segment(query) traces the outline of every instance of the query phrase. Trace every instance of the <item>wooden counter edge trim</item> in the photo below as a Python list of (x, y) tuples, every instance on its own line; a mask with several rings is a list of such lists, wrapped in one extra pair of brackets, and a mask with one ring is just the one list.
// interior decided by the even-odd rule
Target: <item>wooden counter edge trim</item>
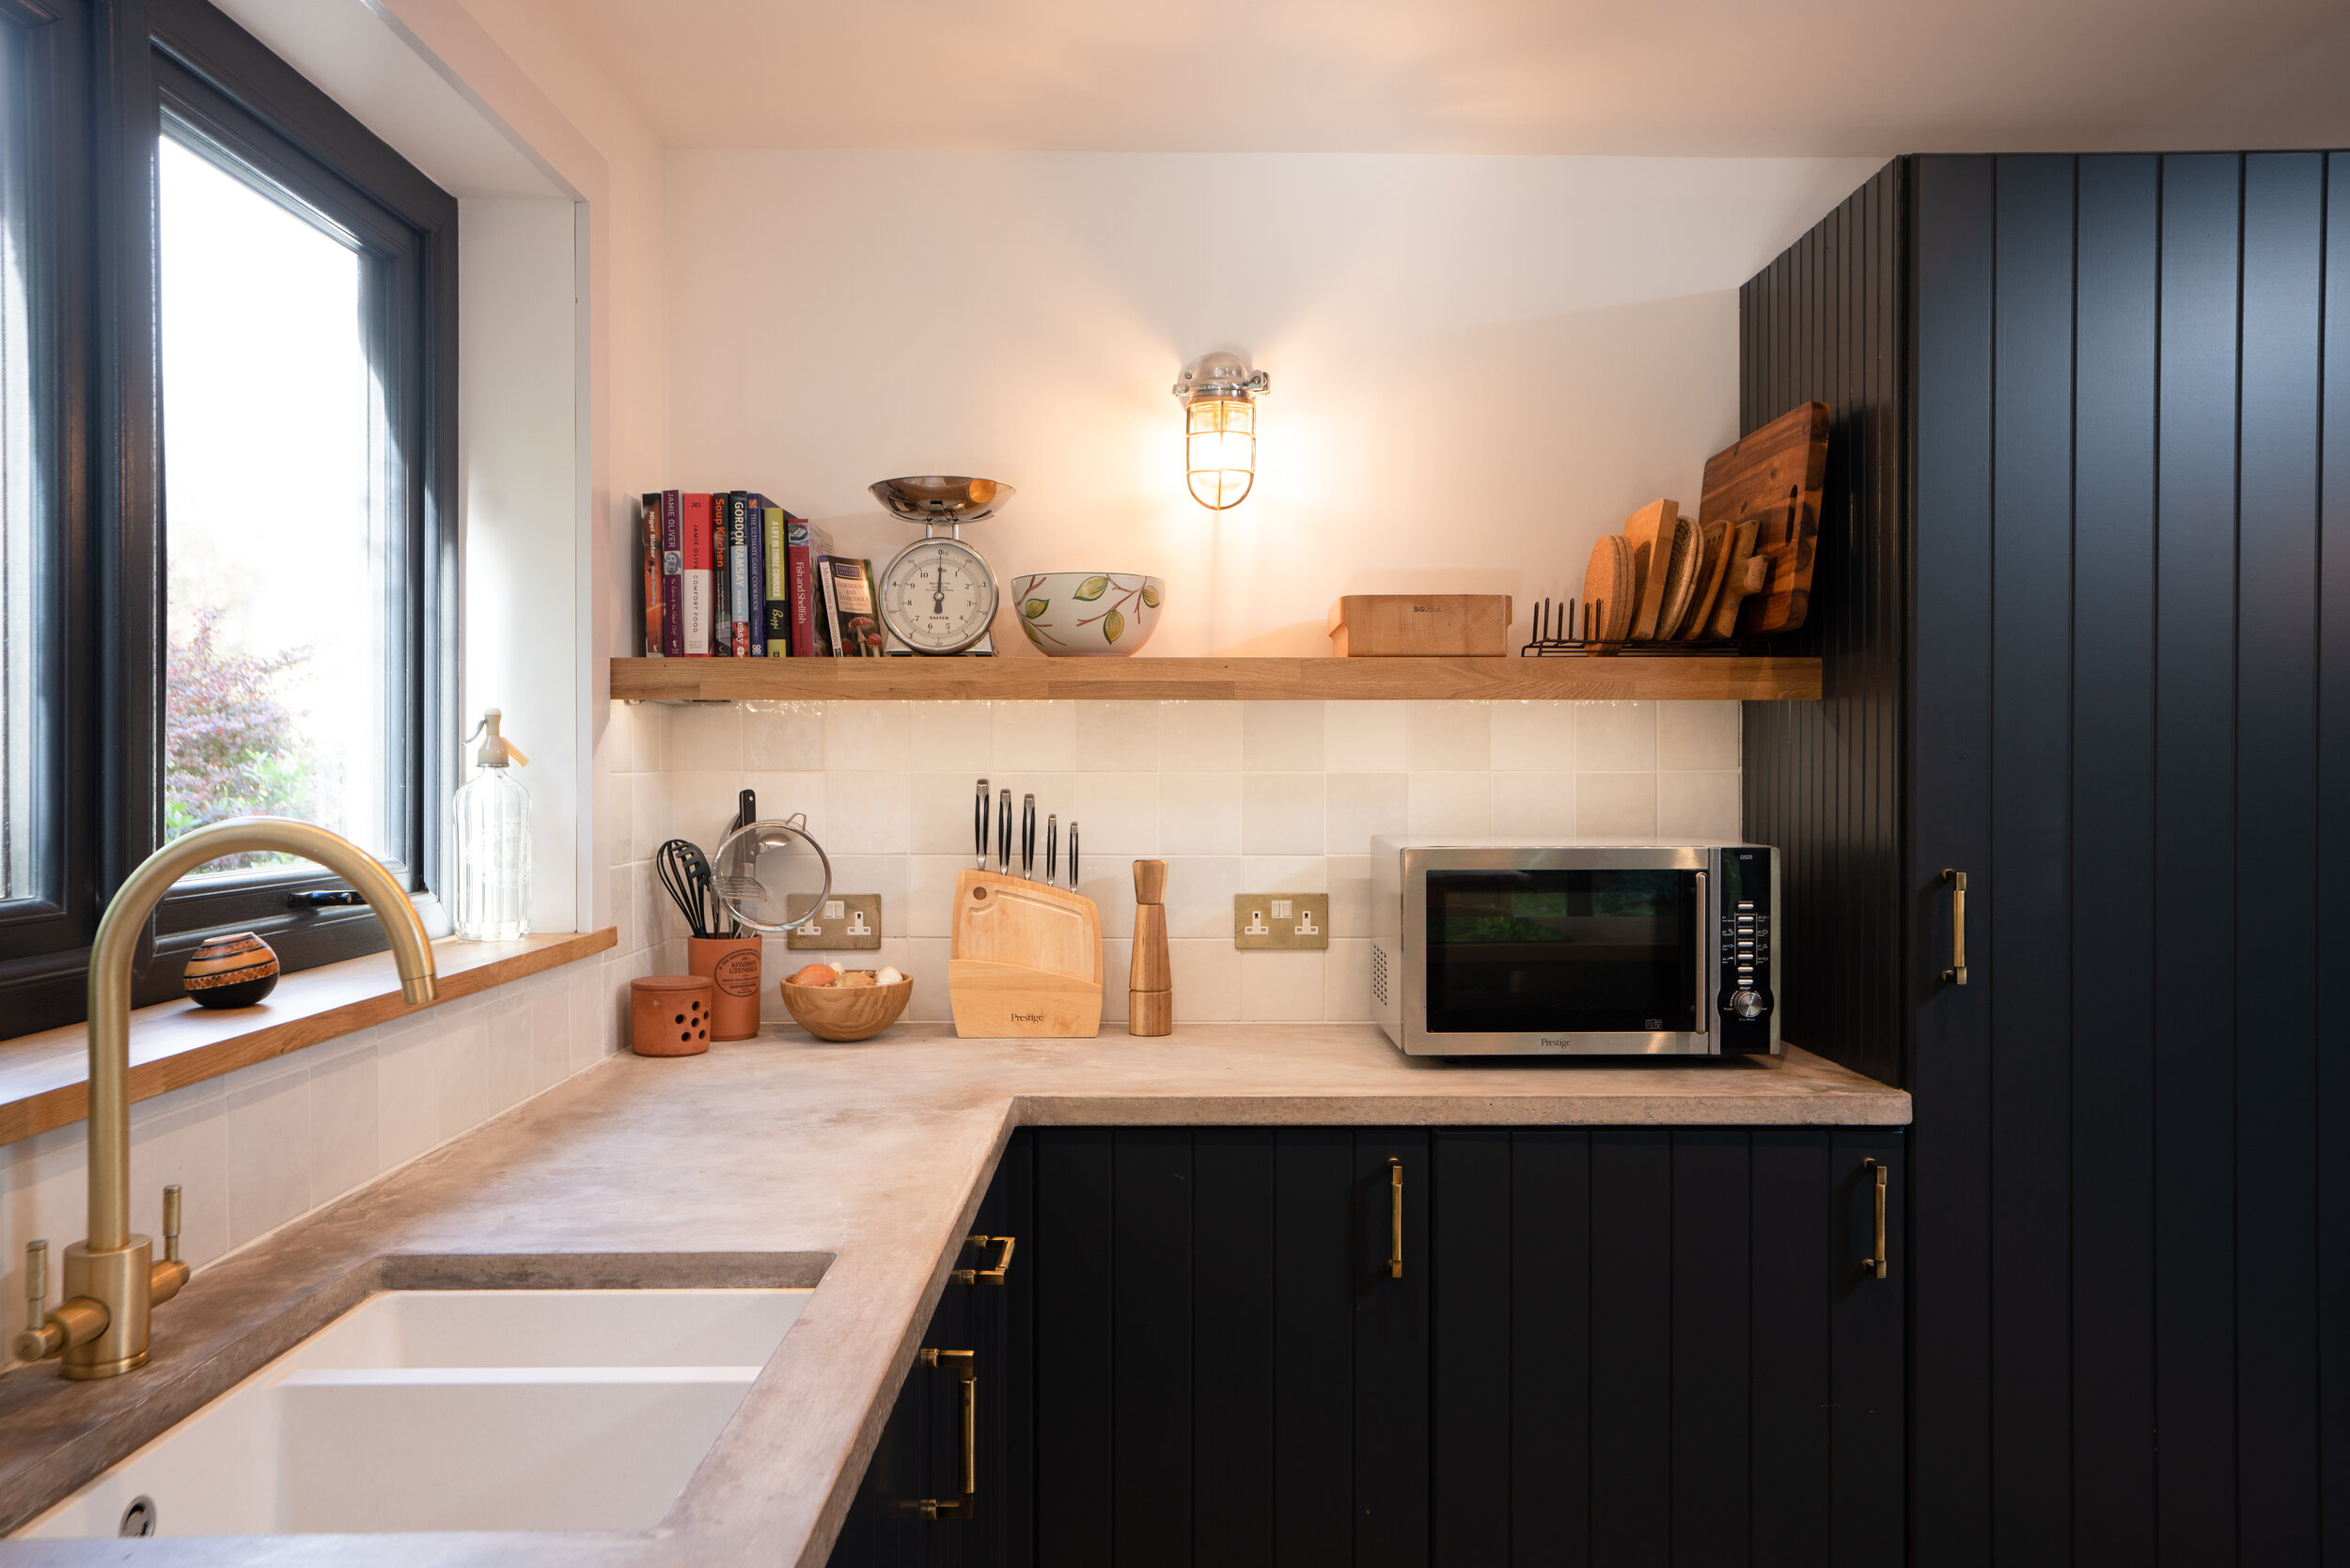
[[(135, 1011), (132, 1015), (130, 1093), (135, 1103), (409, 1014), (386, 953), (287, 975), (266, 1005), (271, 1011), (251, 1027), (141, 1060), (141, 1037), (174, 1020), (193, 1011), (193, 1004), (175, 1001)], [(0, 1043), (0, 1145), (86, 1120), (87, 1113), (86, 1048), (76, 1047), (69, 1065), (57, 1061), (59, 1030)], [(434, 943), (441, 1002), (468, 996), (587, 958), (617, 946), (617, 927), (588, 933), (545, 933), (512, 944), (468, 944), (446, 938)], [(356, 997), (349, 996), (347, 964), (382, 965), (385, 983)], [(469, 965), (449, 965), (452, 956), (475, 947), (521, 948)], [(49, 1079), (43, 1086), (12, 1094), (8, 1080), (21, 1074)], [(304, 1007), (305, 990), (337, 998)], [(81, 1025), (69, 1031), (77, 1041), (84, 1035)]]
[(610, 695), (616, 700), (994, 700), (1025, 699), (1197, 700), (1290, 699), (1817, 700), (1823, 690), (1823, 666), (1817, 658), (1775, 655), (1731, 658), (1621, 657), (1597, 659), (1451, 658), (1141, 657), (1129, 660), (1059, 661), (1010, 657), (998, 660), (761, 660), (614, 658), (610, 666)]

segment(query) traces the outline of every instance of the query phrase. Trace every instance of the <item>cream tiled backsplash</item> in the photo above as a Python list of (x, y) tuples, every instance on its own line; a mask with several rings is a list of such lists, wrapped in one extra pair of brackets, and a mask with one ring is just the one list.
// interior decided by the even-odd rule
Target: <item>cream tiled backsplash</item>
[[(1038, 811), (1082, 823), (1082, 886), (1103, 908), (1106, 1017), (1123, 1021), (1135, 857), (1169, 861), (1167, 902), (1179, 1020), (1319, 1021), (1368, 1017), (1368, 842), (1374, 834), (1417, 831), (1541, 836), (1736, 837), (1740, 823), (1738, 705), (1732, 702), (871, 702), (639, 705), (635, 772), (626, 777), (627, 865), (619, 868), (623, 951), (650, 937), (666, 965), (682, 964), (682, 921), (652, 878), (649, 856), (669, 836), (713, 846), (733, 816), (738, 790), (754, 788), (764, 817), (802, 812), (833, 860), (835, 888), (883, 896), (885, 940), (878, 961), (897, 964), (916, 980), (909, 1018), (947, 1017), (947, 916), (956, 871), (971, 864), (973, 780), (1038, 797)], [(1326, 890), (1333, 902), (1328, 952), (1236, 952), (1229, 925), (1235, 893)], [(787, 954), (778, 941), (767, 959), (766, 1010), (781, 1016), (774, 979), (817, 954)]]

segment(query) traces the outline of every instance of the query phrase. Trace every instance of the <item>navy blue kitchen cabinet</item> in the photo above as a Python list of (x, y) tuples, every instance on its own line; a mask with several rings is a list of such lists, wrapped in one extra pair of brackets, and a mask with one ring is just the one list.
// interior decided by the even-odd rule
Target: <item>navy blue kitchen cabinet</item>
[(1909, 157), (1888, 166), (1742, 290), (1742, 429), (1815, 398), (1835, 413), (1811, 621), (1778, 647), (1824, 659), (1823, 702), (1745, 705), (1745, 832), (1782, 849), (1786, 1037), (1912, 1092), (1910, 1526), (1916, 1568), (2096, 1563), (2311, 1564), (2350, 1561), (2350, 1015), (2337, 1005), (2350, 907), (2329, 892), (2350, 810), (2350, 154), (2232, 153)]
[[(1001, 1302), (1008, 1372), (982, 1450), (979, 1517), (926, 1523), (901, 1506), (952, 1462), (951, 1378), (916, 1365), (833, 1561), (1063, 1565), (1281, 1564), (1892, 1565), (1903, 1548), (1904, 1137), (1899, 1129), (1127, 1128), (1023, 1131), (981, 1215), (1020, 1230), (1011, 1287), (997, 1294), (948, 1285), (932, 1336), (993, 1333), (951, 1315)], [(1878, 1173), (1888, 1195), (1884, 1278), (1875, 1269)]]
[(921, 1341), (922, 1350), (970, 1353), (973, 1489), (964, 1493), (963, 1356), (918, 1356), (903, 1382), (829, 1560), (841, 1568), (984, 1568), (1030, 1560), (1030, 1468), (1026, 1457), (1033, 1387), (1027, 1350), (1032, 1295), (1019, 1242), (1031, 1227), (1033, 1142), (1024, 1134), (1008, 1148), (969, 1233), (948, 1262), (949, 1276)]

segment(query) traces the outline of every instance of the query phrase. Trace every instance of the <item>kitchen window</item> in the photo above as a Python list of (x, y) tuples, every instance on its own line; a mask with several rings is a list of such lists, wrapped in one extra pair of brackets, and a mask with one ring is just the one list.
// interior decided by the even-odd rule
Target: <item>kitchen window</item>
[[(411, 890), (432, 931), (446, 929), (432, 889), (440, 812), (452, 780), (454, 747), (439, 744), (454, 686), (455, 201), (219, 11), (199, 0), (0, 0), (0, 1036), (80, 1019), (85, 954), (112, 887), (153, 849), (195, 826), (231, 816), (273, 813), (322, 823), (383, 859)], [(258, 931), (291, 970), (384, 948), (373, 914), (331, 902), (341, 884), (306, 863), (258, 855), (215, 863), (181, 884), (158, 912), (154, 956), (133, 987), (140, 1004), (176, 996), (182, 955), (211, 932)]]

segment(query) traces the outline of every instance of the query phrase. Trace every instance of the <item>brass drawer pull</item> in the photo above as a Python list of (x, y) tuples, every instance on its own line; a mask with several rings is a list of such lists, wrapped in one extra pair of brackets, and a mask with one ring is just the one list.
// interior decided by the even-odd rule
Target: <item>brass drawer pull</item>
[(1967, 874), (1946, 867), (1941, 873), (1942, 879), (1951, 885), (1951, 915), (1952, 947), (1951, 967), (1945, 970), (1942, 978), (1946, 982), (1963, 986), (1968, 984), (1968, 968), (1966, 939)]
[(1403, 1173), (1400, 1159), (1390, 1157), (1391, 1224), (1389, 1266), (1390, 1278), (1401, 1278), (1403, 1273)]
[(1861, 1260), (1862, 1274), (1880, 1279), (1888, 1278), (1887, 1213), (1889, 1168), (1872, 1158), (1863, 1158), (1863, 1171), (1873, 1171), (1873, 1254)]
[(924, 1348), (918, 1353), (924, 1366), (940, 1367), (943, 1358), (953, 1358), (960, 1362), (960, 1482), (961, 1497), (951, 1501), (923, 1497), (915, 1507), (925, 1520), (974, 1518), (976, 1493), (976, 1351)]
[(953, 1271), (951, 1277), (958, 1282), (968, 1285), (983, 1282), (998, 1285), (1004, 1285), (1017, 1238), (1007, 1235), (992, 1236), (974, 1233), (966, 1238), (966, 1245), (982, 1248), (1000, 1243), (1003, 1249), (993, 1268), (981, 1270), (966, 1268)]

